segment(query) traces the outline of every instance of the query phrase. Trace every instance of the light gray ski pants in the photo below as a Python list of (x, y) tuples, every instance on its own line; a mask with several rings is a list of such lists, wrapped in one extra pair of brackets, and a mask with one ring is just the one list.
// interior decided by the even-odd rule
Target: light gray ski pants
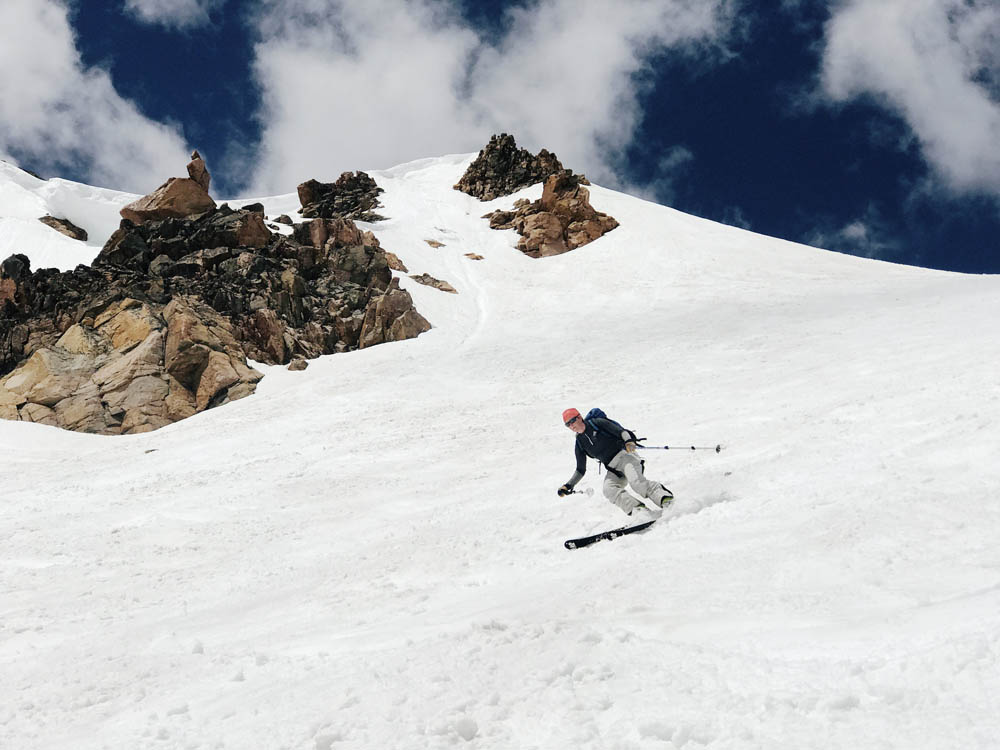
[(661, 500), (667, 494), (661, 484), (647, 479), (644, 475), (641, 461), (637, 456), (622, 450), (612, 460), (608, 466), (625, 476), (621, 478), (609, 470), (606, 474), (603, 487), (603, 493), (607, 499), (627, 513), (631, 512), (635, 507), (641, 504), (626, 488), (626, 485), (641, 497), (651, 500), (655, 505), (659, 505)]

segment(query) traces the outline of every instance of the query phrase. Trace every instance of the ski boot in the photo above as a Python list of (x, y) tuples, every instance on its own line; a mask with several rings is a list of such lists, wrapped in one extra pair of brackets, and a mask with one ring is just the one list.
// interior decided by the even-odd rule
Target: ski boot
[(661, 484), (661, 487), (664, 493), (659, 502), (661, 508), (665, 508), (669, 506), (673, 501), (674, 497), (671, 491)]

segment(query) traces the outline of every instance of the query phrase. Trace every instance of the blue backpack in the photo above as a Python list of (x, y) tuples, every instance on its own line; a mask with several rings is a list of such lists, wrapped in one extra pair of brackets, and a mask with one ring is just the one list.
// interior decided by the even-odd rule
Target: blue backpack
[[(625, 428), (619, 423), (607, 417), (606, 413), (601, 409), (596, 407), (590, 410), (585, 416), (584, 421), (596, 429), (601, 430), (601, 429), (593, 420), (597, 418), (606, 419), (618, 428), (618, 432), (615, 437), (620, 437), (621, 433)], [(607, 432), (607, 430), (603, 430), (602, 431)]]

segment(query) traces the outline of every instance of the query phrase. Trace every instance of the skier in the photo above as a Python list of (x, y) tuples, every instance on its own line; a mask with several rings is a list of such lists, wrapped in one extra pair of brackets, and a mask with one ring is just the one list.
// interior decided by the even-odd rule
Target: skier
[(647, 479), (643, 474), (644, 463), (635, 454), (637, 439), (634, 433), (604, 416), (594, 416), (585, 420), (576, 408), (565, 409), (562, 415), (564, 424), (576, 434), (575, 446), (576, 470), (568, 482), (561, 486), (557, 492), (560, 497), (570, 494), (586, 472), (586, 460), (588, 456), (601, 462), (607, 469), (603, 490), (605, 497), (629, 516), (637, 508), (645, 507), (625, 489), (627, 485), (640, 496), (651, 501), (657, 506), (666, 507), (673, 499), (672, 493), (661, 484)]

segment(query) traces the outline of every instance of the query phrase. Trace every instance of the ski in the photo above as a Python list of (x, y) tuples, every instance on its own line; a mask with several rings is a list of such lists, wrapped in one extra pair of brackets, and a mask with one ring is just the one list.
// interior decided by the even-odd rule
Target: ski
[(567, 540), (563, 545), (568, 549), (577, 549), (588, 546), (600, 541), (612, 540), (622, 536), (643, 531), (647, 529), (655, 523), (657, 519), (653, 519), (636, 525), (623, 527), (598, 533), (590, 536)]

